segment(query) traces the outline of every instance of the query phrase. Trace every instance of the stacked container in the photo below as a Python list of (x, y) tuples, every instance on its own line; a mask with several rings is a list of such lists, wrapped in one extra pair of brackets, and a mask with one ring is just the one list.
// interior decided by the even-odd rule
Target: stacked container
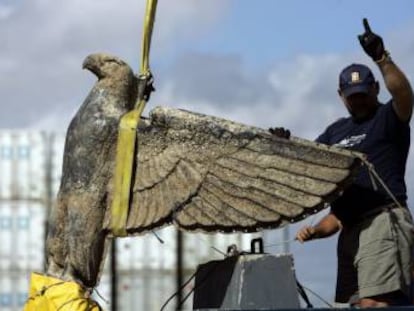
[[(27, 298), (30, 273), (34, 271), (44, 272), (44, 254), (47, 216), (58, 191), (60, 181), (65, 137), (63, 133), (52, 133), (25, 131), (4, 131), (0, 132), (0, 307), (1, 311), (20, 311)], [(174, 227), (167, 227), (161, 230), (141, 236), (116, 240), (117, 266), (116, 265), (118, 302), (116, 310), (128, 311), (137, 310), (159, 310), (163, 305), (177, 290), (176, 277), (177, 232)], [(246, 234), (217, 234), (183, 233), (183, 260), (184, 282), (194, 274), (198, 264), (212, 260), (224, 258), (228, 245), (235, 244), (241, 250), (250, 250), (250, 239), (258, 235)], [(111, 301), (111, 271), (109, 267), (110, 258), (107, 259), (99, 285), (94, 293), (94, 298), (98, 300), (105, 310), (112, 310)], [(189, 282), (183, 289), (183, 298), (190, 293), (181, 310), (192, 310), (192, 297), (193, 283)], [(176, 301), (172, 300), (164, 310), (174, 310)]]
[(44, 266), (44, 246), (46, 213), (50, 202), (48, 183), (48, 147), (49, 136), (43, 132), (9, 131), (0, 131), (0, 234), (1, 238), (0, 249), (0, 310), (8, 311), (21, 310), (27, 298), (29, 279), (31, 271), (42, 271)]
[[(144, 310), (155, 310), (159, 311), (169, 298), (177, 292), (176, 277), (177, 231), (174, 227), (170, 226), (152, 233), (134, 237), (117, 239), (116, 243), (117, 255), (117, 276), (118, 282), (117, 287), (118, 301), (117, 310), (123, 311)], [(183, 233), (183, 263), (184, 283), (192, 277), (198, 265), (213, 260), (224, 259), (228, 245), (235, 244), (241, 250), (250, 250), (250, 242), (252, 238), (259, 236), (259, 234), (217, 234)], [(94, 296), (105, 310), (110, 310), (110, 296), (111, 282), (109, 264), (109, 258)], [(192, 301), (193, 281), (183, 286), (182, 299), (189, 295), (181, 307), (182, 310), (192, 310)], [(167, 305), (164, 310), (175, 310), (177, 302), (173, 299)]]

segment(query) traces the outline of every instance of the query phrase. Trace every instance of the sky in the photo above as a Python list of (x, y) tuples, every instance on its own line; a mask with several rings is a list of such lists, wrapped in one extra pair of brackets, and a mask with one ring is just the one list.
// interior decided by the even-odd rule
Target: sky
[[(367, 17), (373, 31), (381, 35), (394, 60), (413, 82), (414, 74), (414, 2), (409, 0), (386, 1), (382, 0), (311, 0), (198, 0), (159, 0), (151, 51), (150, 65), (155, 78), (156, 91), (151, 98), (145, 113), (157, 105), (171, 106), (213, 115), (259, 127), (282, 126), (290, 129), (293, 135), (313, 140), (330, 123), (347, 114), (337, 95), (338, 72), (352, 61), (370, 65), (381, 84), (380, 100), (387, 101), (390, 96), (383, 85), (380, 73), (360, 47), (357, 36), (363, 32), (362, 18)], [(84, 58), (93, 52), (107, 52), (118, 56), (128, 62), (135, 71), (139, 69), (141, 36), (145, 4), (145, 0), (0, 0), (0, 129), (38, 129), (64, 132), (70, 120), (95, 82), (95, 77), (80, 68)], [(292, 243), (290, 249), (294, 256), (298, 279), (307, 286), (332, 303), (335, 280), (335, 237), (325, 241), (310, 242), (304, 245)], [(414, 195), (414, 166), (411, 154), (406, 172), (409, 195)], [(291, 228), (291, 235), (298, 228), (299, 224)], [(319, 215), (306, 222), (318, 220)], [(310, 296), (317, 305), (317, 298)]]

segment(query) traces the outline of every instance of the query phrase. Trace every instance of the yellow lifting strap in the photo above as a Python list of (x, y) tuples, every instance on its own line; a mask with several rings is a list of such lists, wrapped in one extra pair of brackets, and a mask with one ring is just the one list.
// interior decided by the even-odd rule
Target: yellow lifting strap
[[(135, 163), (135, 155), (138, 124), (147, 100), (143, 98), (139, 98), (133, 110), (125, 114), (120, 121), (117, 145), (114, 184), (114, 193), (111, 208), (111, 229), (114, 236), (122, 237), (127, 235), (126, 226), (130, 200), (133, 170)], [(140, 76), (150, 76), (149, 61), (149, 56), (152, 32), (155, 19), (157, 0), (147, 0), (146, 14), (145, 14), (141, 52)]]

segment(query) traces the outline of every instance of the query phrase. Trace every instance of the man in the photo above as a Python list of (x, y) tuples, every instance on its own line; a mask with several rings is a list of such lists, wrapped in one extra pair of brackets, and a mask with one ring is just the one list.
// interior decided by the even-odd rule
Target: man
[(336, 295), (337, 302), (354, 304), (363, 307), (378, 307), (390, 305), (402, 305), (409, 304), (413, 237), (413, 225), (411, 216), (406, 204), (405, 167), (410, 141), (410, 133), (409, 122), (411, 117), (413, 104), (413, 93), (408, 80), (391, 59), (389, 53), (385, 50), (382, 38), (371, 31), (366, 19), (363, 19), (365, 32), (358, 38), (365, 52), (373, 59), (380, 69), (386, 86), (393, 98), (385, 105), (378, 102), (379, 85), (369, 68), (360, 64), (353, 64), (347, 67), (340, 73), (338, 93), (351, 116), (333, 122), (317, 140), (318, 142), (358, 151), (366, 154), (386, 186), (373, 183), (367, 168), (363, 168), (351, 186), (345, 190), (344, 194), (331, 204), (331, 211), (317, 225), (303, 227), (296, 235), (297, 240), (301, 242), (330, 236), (341, 230), (338, 242), (338, 269)]

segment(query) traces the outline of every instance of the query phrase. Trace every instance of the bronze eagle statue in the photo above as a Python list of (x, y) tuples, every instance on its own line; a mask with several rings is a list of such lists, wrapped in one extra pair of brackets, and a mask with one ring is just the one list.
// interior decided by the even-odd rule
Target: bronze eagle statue
[[(336, 198), (351, 181), (360, 165), (359, 157), (353, 153), (294, 137), (287, 139), (278, 137), (263, 129), (188, 111), (164, 107), (156, 107), (149, 113), (149, 117), (140, 120), (137, 136), (136, 166), (126, 228), (128, 235), (142, 234), (171, 223), (184, 230), (208, 232), (253, 232), (268, 228), (278, 228), (288, 223), (295, 222), (319, 211)], [(95, 287), (110, 233), (110, 213), (109, 208), (113, 194), (113, 176), (118, 126), (121, 116), (134, 107), (139, 81), (129, 66), (117, 57), (105, 54), (92, 54), (85, 59), (84, 67), (96, 75), (98, 80), (70, 124), (67, 132), (64, 155), (62, 179), (57, 199), (50, 216), (46, 249), (48, 266), (47, 273), (58, 278), (76, 281), (86, 287)]]

